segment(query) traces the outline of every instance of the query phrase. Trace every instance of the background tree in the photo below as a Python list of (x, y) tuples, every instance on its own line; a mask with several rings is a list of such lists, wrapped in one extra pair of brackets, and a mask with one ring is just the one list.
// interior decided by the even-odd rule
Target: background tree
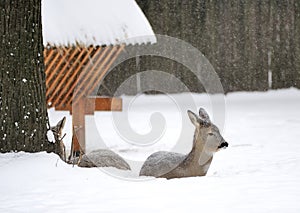
[(43, 47), (41, 17), (41, 0), (0, 0), (0, 28), (1, 32), (0, 65), (1, 69), (0, 78), (0, 152), (19, 151), (26, 151), (31, 152), (46, 151), (53, 152), (58, 150), (58, 144), (49, 143), (46, 135), (48, 120), (45, 95), (45, 79), (43, 55)]

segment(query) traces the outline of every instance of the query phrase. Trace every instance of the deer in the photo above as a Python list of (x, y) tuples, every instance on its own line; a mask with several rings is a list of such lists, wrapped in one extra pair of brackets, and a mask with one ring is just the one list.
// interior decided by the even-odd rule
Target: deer
[(130, 165), (119, 155), (111, 150), (103, 148), (101, 149), (97, 149), (90, 152), (86, 153), (81, 150), (79, 152), (73, 151), (76, 150), (73, 142), (78, 139), (76, 139), (76, 135), (74, 133), (72, 139), (70, 155), (69, 155), (67, 163), (71, 164), (76, 165), (79, 167), (91, 168), (94, 167), (113, 167), (122, 170), (131, 170)]
[(78, 161), (77, 165), (80, 167), (84, 167), (88, 168), (93, 167), (113, 167), (122, 170), (131, 170), (130, 165), (119, 155), (111, 150), (107, 149), (98, 149), (90, 152), (86, 154), (83, 154), (81, 158)]
[(191, 151), (187, 154), (175, 153), (176, 152), (159, 151), (152, 154), (147, 158), (142, 167), (139, 174), (141, 176), (151, 176), (157, 178), (164, 178), (168, 179), (189, 177), (204, 176), (207, 174), (208, 170), (213, 159), (213, 155), (220, 150), (227, 148), (229, 144), (225, 141), (220, 132), (217, 126), (212, 123), (207, 112), (203, 108), (199, 108), (199, 116), (188, 109), (187, 113), (191, 121), (191, 122), (195, 127), (193, 142)]
[(54, 136), (55, 143), (59, 143), (59, 151), (58, 153), (61, 159), (66, 162), (66, 153), (65, 146), (63, 141), (63, 137), (64, 139), (65, 135), (66, 134), (62, 135), (62, 129), (64, 128), (66, 120), (66, 117), (64, 117), (54, 126), (50, 127), (50, 129), (52, 132)]
[[(131, 170), (131, 169), (128, 163), (120, 156), (114, 152), (110, 150), (106, 149), (101, 149), (95, 150), (87, 154), (82, 153), (81, 152), (79, 157), (76, 157), (72, 156), (73, 146), (73, 142), (72, 144), (71, 153), (69, 157), (69, 160), (67, 162), (66, 155), (65, 146), (63, 142), (63, 137), (64, 139), (65, 135), (62, 136), (62, 129), (64, 128), (66, 120), (66, 117), (64, 117), (54, 126), (50, 127), (50, 129), (54, 136), (55, 143), (59, 143), (60, 144), (58, 153), (61, 159), (66, 162), (70, 164), (76, 164), (80, 167), (114, 167), (123, 170)], [(73, 161), (70, 159), (74, 157)], [(77, 137), (74, 134), (73, 137)]]

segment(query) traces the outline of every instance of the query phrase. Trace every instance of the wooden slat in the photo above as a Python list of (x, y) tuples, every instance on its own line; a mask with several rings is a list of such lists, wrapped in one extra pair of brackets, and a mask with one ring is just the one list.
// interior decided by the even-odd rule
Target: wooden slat
[[(80, 79), (78, 79), (78, 85), (76, 85), (76, 90), (74, 91), (78, 94), (73, 94), (72, 98), (67, 101), (69, 102), (66, 102), (66, 105), (71, 105), (74, 100), (72, 99), (76, 98), (75, 99), (83, 97), (84, 94), (77, 97), (79, 94), (77, 91), (84, 90), (87, 84), (88, 85), (90, 81), (87, 82), (88, 79), (89, 81), (89, 77), (94, 74), (93, 70), (101, 61), (101, 60), (106, 58), (105, 56), (107, 51), (109, 50), (109, 47), (105, 47), (103, 51), (97, 52), (98, 53), (94, 55), (92, 60), (94, 60), (96, 57), (96, 61), (95, 64), (91, 63), (89, 63), (89, 65), (85, 67), (80, 76)], [(74, 86), (73, 90), (75, 88)]]
[(116, 53), (111, 59), (109, 63), (107, 65), (103, 70), (100, 75), (95, 79), (97, 80), (93, 82), (92, 87), (86, 92), (89, 94), (91, 94), (96, 87), (100, 85), (97, 84), (99, 84), (102, 79), (103, 81), (103, 79), (107, 72), (111, 67), (112, 64), (121, 52), (124, 49), (125, 45), (121, 45), (123, 46), (120, 46)]
[(48, 99), (52, 100), (53, 97), (57, 94), (59, 90), (61, 90), (62, 83), (66, 81), (67, 79), (71, 74), (70, 70), (69, 70), (66, 72), (65, 72), (68, 66), (70, 66), (71, 67), (74, 56), (80, 52), (80, 48), (76, 47), (73, 52), (70, 56), (68, 60), (65, 64), (65, 65), (60, 71), (60, 73), (64, 73), (64, 75), (62, 79), (58, 78), (58, 77), (54, 80), (52, 84), (56, 85), (53, 92), (49, 88), (46, 93), (47, 98), (50, 94), (50, 98)]
[[(48, 102), (52, 102), (52, 106), (56, 106), (61, 97), (62, 97), (68, 92), (68, 88), (69, 88), (72, 82), (74, 82), (77, 77), (78, 73), (81, 69), (82, 66), (88, 58), (88, 55), (92, 52), (93, 48), (90, 48), (89, 52), (86, 48), (82, 48), (79, 55), (78, 56), (75, 61), (72, 65), (69, 71), (70, 75), (67, 80), (65, 77), (64, 81), (61, 81), (58, 86), (60, 89), (57, 94), (52, 94), (48, 99), (47, 98)], [(86, 54), (82, 61), (79, 64), (79, 61), (84, 54)], [(59, 103), (62, 104), (62, 102)], [(78, 63), (78, 67), (77, 65)]]
[(47, 68), (47, 65), (52, 56), (54, 52), (55, 51), (51, 48), (52, 49), (47, 50), (49, 49), (44, 49), (44, 58), (45, 56), (44, 63)]
[(118, 46), (115, 47), (117, 48), (112, 49), (109, 56), (107, 56), (107, 61), (104, 61), (99, 67), (95, 67), (95, 71), (93, 71), (95, 74), (91, 80), (89, 85), (86, 87), (85, 88), (85, 92), (83, 93), (90, 95), (94, 88), (95, 88), (100, 85), (97, 84), (102, 80), (109, 69), (111, 64), (115, 59), (115, 56), (119, 54)]
[(54, 58), (50, 60), (52, 61), (50, 62), (49, 66), (47, 66), (45, 70), (46, 74), (46, 80), (48, 77), (48, 75), (50, 71), (51, 71), (53, 66), (56, 62), (57, 60), (61, 55), (60, 50), (56, 49), (57, 50), (53, 51), (55, 54)]
[[(75, 88), (75, 90), (80, 90), (90, 83), (89, 80), (92, 74), (93, 74), (92, 70), (93, 70), (95, 66), (97, 66), (101, 59), (105, 54), (107, 50), (105, 47), (104, 51), (100, 51), (103, 49), (98, 48), (96, 52), (93, 56), (90, 62), (85, 66), (83, 70), (80, 74), (78, 81), (78, 83)], [(72, 99), (70, 99), (66, 104), (68, 105), (68, 104), (72, 102)], [(95, 60), (94, 62), (95, 58), (97, 58), (96, 61)]]
[[(93, 47), (90, 47), (89, 50), (85, 49), (84, 50), (86, 51), (86, 55), (85, 56), (77, 68), (74, 72), (70, 79), (68, 79), (64, 88), (68, 90), (61, 91), (61, 95), (56, 97), (54, 101), (53, 99), (52, 106), (62, 105), (65, 105), (66, 100), (68, 100), (69, 96), (73, 91), (75, 86), (76, 86), (76, 80), (77, 76), (82, 68), (82, 67), (86, 62), (89, 58), (92, 51), (93, 51)], [(60, 102), (58, 105), (58, 101)]]
[[(61, 74), (60, 72), (60, 68), (62, 64), (65, 60), (65, 59), (68, 55), (71, 49), (72, 48), (68, 48), (67, 51), (64, 47), (63, 50), (64, 54), (62, 56), (58, 61), (58, 62), (55, 67), (47, 77), (46, 81), (46, 85), (48, 85), (50, 84), (48, 83), (52, 81), (54, 76), (58, 74), (58, 73)], [(56, 86), (55, 84), (54, 86)], [(52, 87), (52, 84), (51, 85)]]
[[(90, 83), (89, 85), (81, 84), (83, 85), (83, 89), (81, 90), (77, 90), (75, 95), (73, 95), (73, 99), (75, 98), (75, 100), (73, 100), (73, 104), (74, 103), (78, 102), (76, 101), (78, 100), (85, 95), (90, 95), (86, 92), (89, 90), (89, 86), (94, 82), (95, 78), (101, 78), (98, 73), (100, 72), (101, 74), (104, 70), (102, 69), (105, 68), (107, 64), (111, 59), (111, 57), (114, 52), (117, 48), (117, 46), (114, 46), (109, 52), (107, 56), (106, 56), (101, 64), (99, 69), (98, 70), (97, 68), (98, 72), (93, 70), (96, 70), (94, 69), (90, 71), (94, 74), (92, 79), (90, 79)], [(70, 102), (66, 103), (69, 104), (70, 104)], [(95, 65), (94, 68), (96, 67)]]

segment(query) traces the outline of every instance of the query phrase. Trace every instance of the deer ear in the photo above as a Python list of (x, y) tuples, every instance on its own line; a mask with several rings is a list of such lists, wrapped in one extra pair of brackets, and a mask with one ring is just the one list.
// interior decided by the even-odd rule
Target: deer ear
[(198, 120), (199, 118), (196, 114), (189, 110), (187, 112), (189, 117), (191, 121), (195, 126), (199, 126)]
[(56, 126), (52, 127), (51, 128), (52, 131), (58, 133), (56, 134), (60, 134), (62, 130), (64, 127), (66, 121), (66, 117), (63, 117), (57, 124)]
[(206, 122), (211, 123), (208, 113), (206, 112), (204, 108), (200, 108), (199, 111), (199, 115), (200, 119)]
[(56, 126), (60, 129), (59, 130), (63, 129), (66, 121), (66, 117), (63, 117), (62, 120), (60, 120)]

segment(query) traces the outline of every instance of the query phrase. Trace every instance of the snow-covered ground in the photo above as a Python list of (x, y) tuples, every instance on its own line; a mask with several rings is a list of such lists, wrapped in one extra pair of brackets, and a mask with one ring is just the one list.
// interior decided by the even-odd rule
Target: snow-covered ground
[[(14, 153), (0, 154), (0, 187), (1, 191), (0, 202), (0, 212), (290, 212), (300, 212), (300, 204), (300, 91), (295, 89), (288, 89), (279, 91), (259, 92), (247, 92), (233, 93), (226, 96), (226, 117), (225, 128), (221, 127), (224, 138), (231, 144), (227, 149), (216, 153), (214, 159), (207, 176), (171, 180), (159, 179), (146, 180), (135, 176), (136, 173), (117, 172), (111, 168), (108, 173), (96, 168), (85, 169), (71, 166), (64, 163), (54, 154), (38, 153), (34, 154), (22, 153)], [(187, 94), (180, 94), (170, 98), (166, 96), (140, 96), (134, 99), (124, 96), (124, 112), (99, 112), (93, 117), (87, 118), (88, 123), (87, 136), (87, 149), (92, 150), (98, 147), (106, 146), (122, 155), (131, 165), (135, 171), (150, 153), (159, 150), (172, 150), (186, 152), (190, 148), (193, 135), (193, 127), (179, 108), (193, 108), (187, 100)], [(161, 137), (152, 145), (147, 139), (141, 144), (132, 144), (128, 142), (136, 136), (123, 134), (122, 129), (128, 123), (122, 119), (124, 114), (128, 114), (129, 124), (134, 131), (143, 134), (148, 134), (151, 129), (150, 121), (154, 130), (156, 125), (163, 128), (162, 132), (153, 132)], [(204, 106), (212, 114), (209, 97), (205, 95), (193, 95), (197, 107)], [(69, 150), (70, 144), (71, 120), (68, 116), (65, 132), (69, 135), (64, 139)], [(51, 124), (56, 122), (67, 113), (50, 111)], [(159, 112), (165, 120), (165, 126), (158, 115), (150, 117), (155, 112)], [(116, 178), (109, 174), (116, 174), (123, 178)], [(186, 144), (181, 146), (182, 138)]]

